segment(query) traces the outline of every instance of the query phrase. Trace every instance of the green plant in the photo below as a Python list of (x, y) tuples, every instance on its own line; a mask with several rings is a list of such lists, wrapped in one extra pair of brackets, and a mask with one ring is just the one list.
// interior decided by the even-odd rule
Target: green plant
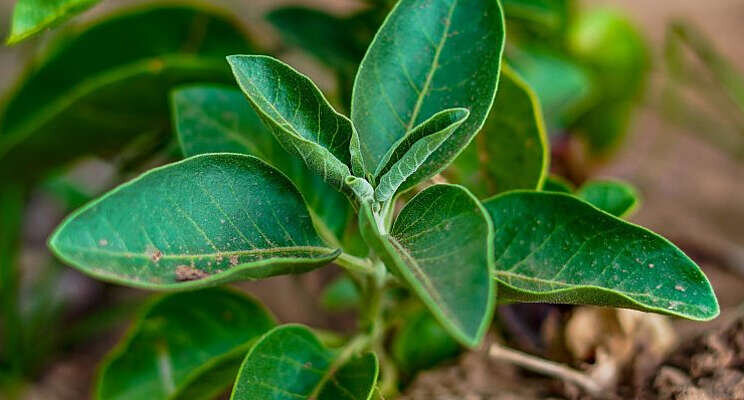
[[(335, 349), (309, 327), (278, 325), (255, 301), (228, 290), (208, 289), (166, 295), (145, 310), (125, 340), (104, 364), (97, 388), (98, 398), (197, 398), (213, 396), (234, 382), (232, 399), (295, 398), (319, 399), (356, 398), (393, 394), (397, 389), (397, 364), (408, 370), (436, 363), (410, 359), (421, 343), (402, 337), (396, 338), (392, 358), (387, 345), (401, 301), (422, 305), (449, 337), (470, 348), (479, 344), (489, 326), (496, 302), (551, 302), (626, 307), (700, 320), (716, 317), (719, 307), (708, 281), (696, 265), (666, 239), (598, 209), (580, 197), (622, 216), (635, 202), (635, 194), (611, 182), (580, 190), (578, 196), (542, 190), (548, 163), (547, 147), (539, 103), (518, 74), (503, 66), (504, 22), (500, 3), (488, 0), (422, 2), (401, 0), (378, 31), (357, 72), (351, 100), (351, 119), (335, 111), (311, 80), (280, 61), (266, 56), (237, 55), (227, 58), (243, 94), (229, 87), (209, 85), (187, 86), (172, 94), (173, 118), (186, 159), (150, 171), (81, 208), (66, 219), (49, 240), (49, 246), (60, 259), (95, 278), (155, 290), (190, 289), (309, 271), (333, 262), (344, 268), (358, 295), (359, 331)], [(435, 334), (426, 342), (446, 357), (453, 343)], [(447, 183), (428, 184), (444, 178), (473, 188)], [(427, 323), (418, 316), (413, 323)]]

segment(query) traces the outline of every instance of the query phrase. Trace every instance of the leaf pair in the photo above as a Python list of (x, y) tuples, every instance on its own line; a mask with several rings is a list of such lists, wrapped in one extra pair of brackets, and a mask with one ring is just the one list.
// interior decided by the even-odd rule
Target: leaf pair
[(297, 325), (287, 325), (275, 327), (276, 323), (259, 302), (234, 291), (214, 288), (199, 291), (176, 293), (158, 299), (146, 308), (128, 335), (108, 356), (102, 368), (96, 390), (98, 400), (124, 399), (171, 400), (215, 397), (234, 384), (231, 400), (248, 400), (270, 398), (334, 400), (339, 398), (368, 399), (375, 385), (378, 373), (377, 358), (372, 354), (340, 353), (323, 345), (308, 328)]

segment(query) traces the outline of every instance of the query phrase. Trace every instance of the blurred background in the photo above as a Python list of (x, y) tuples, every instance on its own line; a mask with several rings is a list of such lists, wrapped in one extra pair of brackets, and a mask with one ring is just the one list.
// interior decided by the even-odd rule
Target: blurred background
[[(641, 208), (629, 219), (670, 239), (701, 265), (710, 278), (726, 315), (744, 302), (744, 23), (744, 4), (741, 0), (611, 1), (577, 1), (569, 24), (546, 5), (543, 17), (532, 19), (518, 5), (519, 1), (504, 1), (509, 22), (507, 55), (538, 94), (544, 108), (552, 149), (551, 170), (577, 185), (589, 178), (618, 178), (632, 183), (642, 196)], [(9, 354), (15, 353), (17, 369), (3, 377), (0, 384), (19, 387), (23, 399), (88, 399), (97, 361), (114, 345), (136, 308), (149, 293), (96, 282), (54, 261), (44, 246), (47, 237), (64, 215), (90, 198), (151, 167), (174, 158), (168, 139), (146, 134), (127, 141), (117, 151), (72, 158), (33, 179), (22, 206), (19, 260), (3, 263), (3, 306), (13, 307), (24, 332), (2, 332), (3, 366), (10, 366)], [(364, 23), (371, 33), (387, 6), (384, 1), (370, 3), (348, 0), (217, 0), (209, 2), (235, 16), (249, 33), (253, 51), (276, 55), (312, 77), (343, 108), (354, 58), (359, 54), (358, 43), (351, 43), (337, 54), (327, 54), (302, 42), (302, 28), (324, 36), (322, 25), (281, 31), (282, 19), (267, 20), (266, 15), (281, 7), (301, 5), (341, 18), (368, 13)], [(317, 272), (298, 277), (283, 277), (242, 285), (262, 299), (280, 320), (301, 322), (324, 327), (349, 328), (349, 315), (325, 313), (317, 300), (320, 290), (333, 276), (333, 272)], [(0, 92), (5, 103), (11, 99), (32, 64), (54, 51), (55, 36), (74, 38), (74, 26), (92, 23), (120, 9), (151, 1), (105, 1), (59, 27), (13, 46), (0, 46)], [(10, 181), (47, 155), (28, 152), (1, 155), (0, 178)], [(544, 336), (546, 317), (554, 311), (531, 308), (529, 321), (516, 321), (517, 330), (525, 326)], [(676, 321), (673, 326), (683, 340), (714, 325)], [(0, 32), (8, 32), (14, 0), (0, 0)], [(9, 226), (14, 215), (12, 207), (4, 203), (0, 223)], [(352, 40), (364, 43), (370, 32), (348, 32)], [(76, 67), (67, 65), (57, 80), (74, 76)], [(0, 118), (0, 136), (11, 117)], [(515, 313), (500, 309), (499, 316), (507, 320)], [(10, 320), (6, 311), (2, 324), (7, 327)], [(41, 100), (48, 85), (35, 96)]]

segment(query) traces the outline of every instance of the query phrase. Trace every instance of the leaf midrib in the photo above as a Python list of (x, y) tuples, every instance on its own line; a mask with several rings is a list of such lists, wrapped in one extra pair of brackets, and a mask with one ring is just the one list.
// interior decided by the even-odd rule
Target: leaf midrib
[[(182, 254), (163, 254), (158, 260), (198, 259), (210, 257), (220, 257), (236, 255), (267, 254), (289, 251), (306, 251), (310, 253), (316, 253), (321, 255), (334, 253), (334, 249), (316, 246), (290, 246), (288, 247), (282, 247), (262, 249), (242, 250), (229, 251), (214, 253)], [(64, 248), (68, 250), (86, 253), (104, 254), (114, 256), (122, 256), (128, 259), (144, 259), (151, 260), (152, 256), (145, 253), (137, 253), (126, 251), (115, 251), (100, 249), (94, 249), (75, 246), (69, 246), (61, 245), (57, 248)]]

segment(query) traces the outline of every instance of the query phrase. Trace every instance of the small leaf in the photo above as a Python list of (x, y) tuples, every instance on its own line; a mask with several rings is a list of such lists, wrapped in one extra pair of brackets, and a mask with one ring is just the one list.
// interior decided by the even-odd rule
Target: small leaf
[(343, 311), (357, 307), (360, 304), (361, 298), (359, 291), (353, 280), (345, 274), (332, 281), (329, 285), (325, 287), (321, 295), (321, 304), (326, 310), (334, 312)]
[[(378, 31), (359, 68), (353, 88), (351, 116), (359, 135), (364, 164), (371, 170), (375, 171), (393, 145), (415, 127), (443, 109), (462, 107), (470, 110), (470, 116), (435, 153), (430, 156), (418, 172), (409, 177), (409, 182), (420, 182), (444, 169), (470, 141), (482, 125), (490, 109), (497, 86), (504, 43), (504, 22), (500, 2), (489, 0), (435, 0), (431, 1), (403, 0), (398, 2)], [(407, 182), (403, 187), (411, 187)]]
[(197, 287), (247, 279), (258, 279), (280, 274), (304, 272), (330, 263), (341, 252), (325, 246), (313, 227), (310, 216), (300, 194), (282, 174), (258, 159), (244, 155), (223, 153), (202, 155), (152, 170), (112, 191), (68, 217), (50, 239), (50, 247), (55, 254), (67, 263), (96, 278), (130, 286), (154, 289)]
[(18, 0), (14, 8), (12, 17), (10, 34), (7, 39), (7, 44), (14, 44), (36, 34), (45, 29), (72, 17), (76, 14), (80, 13), (98, 3), (101, 0)]
[(635, 189), (630, 185), (624, 182), (607, 180), (595, 180), (587, 182), (580, 187), (576, 194), (580, 198), (600, 209), (613, 215), (621, 218), (626, 216), (633, 212), (638, 206), (638, 195)]
[(499, 295), (501, 300), (616, 306), (673, 315), (696, 320), (709, 320), (719, 314), (719, 306), (709, 282), (697, 265), (667, 240), (647, 230), (607, 214), (576, 198), (565, 194), (546, 192), (514, 191), (486, 200), (484, 204), (497, 228), (494, 241), (496, 257), (496, 278), (499, 282)]
[(266, 56), (233, 55), (227, 58), (239, 85), (258, 113), (272, 131), (277, 139), (288, 152), (302, 159), (311, 170), (322, 176), (324, 180), (339, 190), (344, 189), (344, 179), (351, 174), (349, 170), (350, 161), (349, 144), (353, 129), (350, 120), (336, 112), (311, 80), (280, 61)]
[(250, 50), (251, 46), (238, 24), (223, 13), (208, 7), (162, 5), (111, 15), (87, 27), (56, 38), (45, 53), (36, 59), (3, 106), (0, 119), (0, 181), (26, 181), (40, 178), (48, 171), (85, 155), (109, 155), (119, 151), (136, 137), (144, 134), (164, 136), (170, 132), (167, 95), (174, 86), (190, 82), (230, 82), (230, 71), (223, 58), (228, 54)]
[(102, 366), (96, 390), (98, 400), (124, 400), (193, 399), (198, 397), (184, 396), (185, 392), (192, 394), (200, 393), (204, 399), (219, 394), (231, 384), (237, 374), (240, 363), (253, 341), (271, 329), (276, 323), (259, 302), (236, 291), (215, 288), (171, 294), (160, 298), (145, 309), (128, 334), (108, 356)]
[(318, 217), (315, 221), (320, 231), (328, 231), (337, 240), (342, 236), (351, 215), (350, 205), (346, 197), (324, 182), (321, 177), (308, 170), (300, 159), (286, 152), (277, 141), (269, 129), (265, 127), (256, 113), (239, 90), (220, 86), (199, 85), (178, 89), (172, 93), (173, 120), (185, 156), (219, 152), (232, 152), (253, 155), (270, 164), (285, 174), (300, 191), (313, 213)]
[(492, 225), (484, 209), (474, 196), (462, 187), (454, 185), (434, 185), (417, 194), (401, 211), (394, 223), (390, 234), (383, 234), (368, 204), (360, 208), (360, 227), (365, 240), (390, 269), (406, 282), (453, 337), (469, 347), (474, 347), (481, 341), (491, 320), (495, 296), (495, 288), (489, 277), (493, 273), (491, 240), (493, 233)]
[(348, 176), (345, 180), (345, 184), (350, 188), (352, 193), (354, 193), (359, 202), (369, 202), (373, 200), (374, 190), (367, 180), (353, 176)]
[(559, 175), (551, 174), (546, 180), (543, 186), (542, 190), (547, 191), (558, 192), (572, 194), (575, 189), (574, 184)]
[(483, 129), (453, 163), (445, 174), (453, 180), (467, 187), (477, 196), (483, 198), (505, 191), (516, 189), (538, 189), (542, 184), (548, 171), (549, 150), (539, 102), (529, 86), (508, 66), (503, 66), (499, 86), (493, 106)]
[(421, 370), (427, 369), (435, 366), (443, 361), (453, 358), (460, 352), (461, 346), (447, 332), (435, 318), (426, 309), (420, 308), (405, 316), (403, 325), (393, 338), (392, 347), (392, 353), (395, 360), (403, 371), (410, 376)]
[(379, 202), (387, 201), (395, 195), (401, 185), (405, 182), (408, 188), (417, 185), (420, 181), (405, 181), (409, 177), (416, 172), (431, 154), (435, 152), (469, 116), (469, 110), (461, 108), (455, 108), (441, 111), (419, 125), (394, 144), (390, 151), (386, 154), (375, 173), (378, 181), (375, 191), (375, 200)]
[(296, 325), (284, 325), (269, 331), (251, 348), (242, 365), (231, 396), (231, 400), (293, 400), (297, 399), (312, 400), (368, 400), (372, 394), (378, 375), (377, 358), (372, 353), (348, 358), (343, 353), (339, 354), (326, 348), (307, 327)]

